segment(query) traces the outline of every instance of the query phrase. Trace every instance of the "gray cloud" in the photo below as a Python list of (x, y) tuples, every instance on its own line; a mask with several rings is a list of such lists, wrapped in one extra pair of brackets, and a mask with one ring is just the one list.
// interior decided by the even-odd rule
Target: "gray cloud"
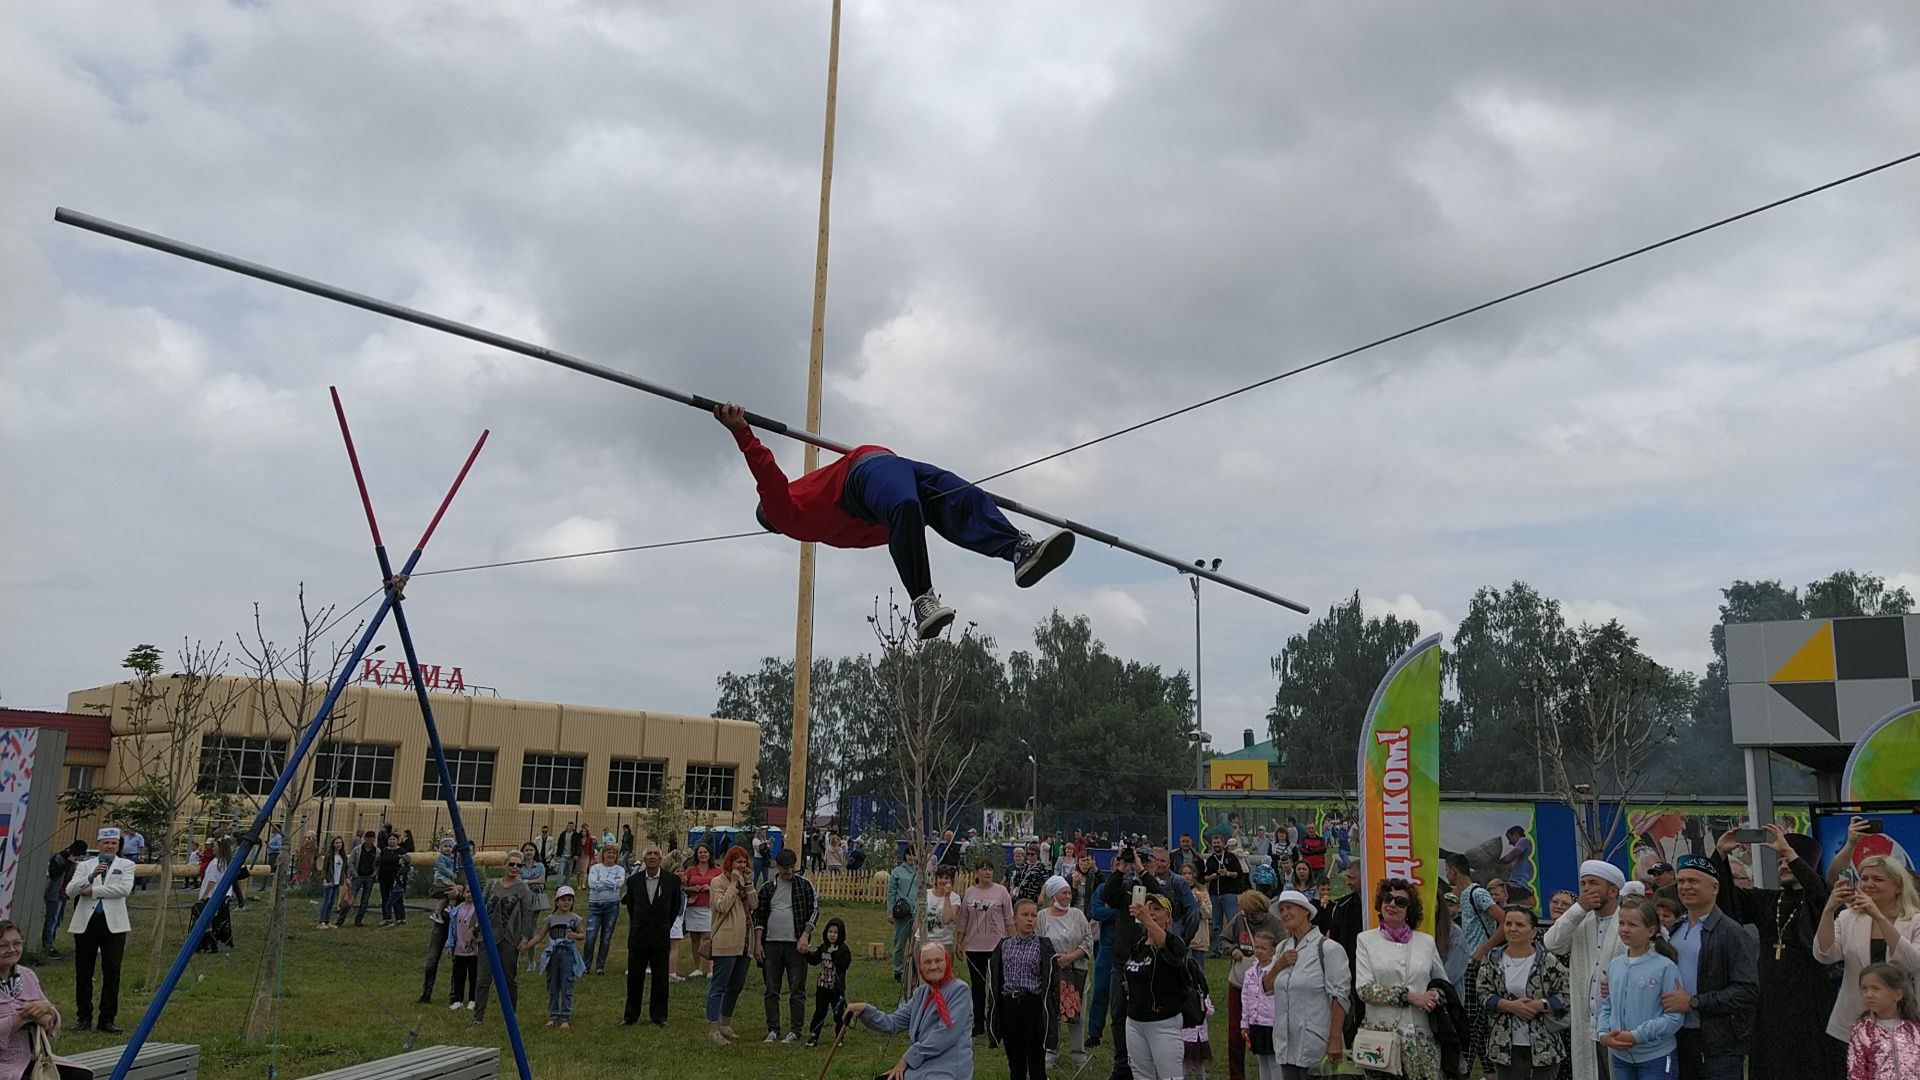
[[(231, 633), (257, 598), (285, 609), (296, 581), (347, 606), (371, 589), (371, 562), (323, 391), (341, 385), (392, 543), (408, 543), (480, 427), (494, 436), (428, 558), (438, 566), (736, 530), (750, 522), (751, 484), (712, 422), (633, 393), (50, 225), (61, 202), (451, 315), (798, 421), (803, 407), (826, 28), (815, 6), (733, 9), (206, 5), (10, 7), (0, 39), (0, 219), (5, 606), (0, 692), (10, 704), (59, 704), (66, 690), (107, 680), (129, 643)], [(1908, 5), (1554, 9), (1519, 4), (1437, 8), (1105, 5), (941, 8), (849, 5), (843, 47), (824, 427), (980, 474), (1913, 148), (1918, 17)], [(1379, 604), (1459, 619), (1473, 587), (1523, 577), (1595, 616), (1617, 612), (1667, 660), (1698, 665), (1720, 586), (1738, 575), (1808, 579), (1842, 564), (1912, 574), (1914, 434), (1916, 307), (1915, 214), (1907, 174), (1890, 174), (1000, 482), (1008, 492), (1170, 550), (1226, 558), (1230, 571), (1322, 607), (1356, 588)], [(708, 708), (714, 674), (792, 648), (793, 550), (771, 538), (694, 549), (422, 580), (416, 620), (428, 652), (518, 696), (687, 710)], [(948, 596), (1010, 648), (1050, 606), (1089, 611), (1114, 647), (1170, 666), (1191, 664), (1191, 594), (1164, 569), (1089, 546), (1047, 590), (1009, 591), (1002, 568), (940, 549), (935, 571)], [(1255, 719), (1272, 695), (1265, 660), (1304, 619), (1208, 589), (1208, 723), (1223, 737)], [(880, 553), (825, 553), (816, 626), (823, 651), (866, 647), (865, 612), (892, 577)]]

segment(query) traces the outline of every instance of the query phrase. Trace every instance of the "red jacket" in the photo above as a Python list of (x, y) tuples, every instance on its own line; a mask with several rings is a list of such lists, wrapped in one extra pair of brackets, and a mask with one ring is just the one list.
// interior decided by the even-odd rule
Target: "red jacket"
[(892, 453), (882, 446), (859, 445), (851, 453), (790, 483), (770, 450), (760, 442), (749, 427), (733, 433), (755, 479), (765, 520), (779, 533), (796, 540), (822, 543), (839, 548), (860, 548), (887, 545), (890, 536), (886, 527), (848, 515), (840, 505), (851, 463), (859, 455), (870, 450)]

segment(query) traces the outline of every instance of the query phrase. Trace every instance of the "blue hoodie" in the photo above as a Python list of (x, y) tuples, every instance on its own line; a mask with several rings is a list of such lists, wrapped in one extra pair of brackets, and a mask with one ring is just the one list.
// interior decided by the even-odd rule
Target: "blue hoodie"
[(1679, 969), (1675, 963), (1651, 948), (1638, 958), (1622, 954), (1613, 960), (1607, 970), (1608, 993), (1598, 1002), (1595, 1018), (1595, 1037), (1614, 1030), (1626, 1030), (1635, 1036), (1636, 1044), (1627, 1050), (1610, 1050), (1612, 1054), (1634, 1063), (1653, 1061), (1676, 1050), (1676, 1034), (1685, 1019), (1681, 1013), (1664, 1011), (1660, 1001), (1662, 993), (1682, 988)]

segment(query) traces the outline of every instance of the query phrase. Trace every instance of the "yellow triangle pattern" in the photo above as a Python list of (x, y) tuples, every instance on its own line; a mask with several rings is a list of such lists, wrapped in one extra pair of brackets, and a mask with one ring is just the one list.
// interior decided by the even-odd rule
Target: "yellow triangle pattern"
[(1773, 673), (1769, 682), (1796, 682), (1829, 681), (1836, 679), (1836, 666), (1832, 622), (1826, 622), (1794, 654)]

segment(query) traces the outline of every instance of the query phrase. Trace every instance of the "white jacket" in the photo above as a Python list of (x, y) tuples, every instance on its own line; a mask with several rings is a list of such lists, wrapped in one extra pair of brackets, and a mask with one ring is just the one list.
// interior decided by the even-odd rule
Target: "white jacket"
[[(1840, 910), (1834, 917), (1833, 949), (1821, 949), (1817, 936), (1812, 950), (1815, 959), (1826, 964), (1844, 962), (1844, 975), (1826, 1030), (1830, 1036), (1846, 1042), (1850, 1037), (1852, 1024), (1865, 1011), (1858, 984), (1860, 972), (1871, 962), (1872, 920), (1866, 916), (1850, 910)], [(1920, 969), (1920, 914), (1893, 921), (1899, 940), (1888, 943), (1887, 961), (1910, 973)]]
[(66, 887), (73, 913), (69, 929), (75, 935), (83, 933), (91, 920), (97, 904), (104, 914), (108, 930), (114, 933), (128, 933), (131, 928), (124, 899), (134, 890), (135, 864), (126, 858), (113, 857), (105, 875), (92, 885), (90, 892), (83, 894), (78, 890), (87, 886), (101, 861), (96, 857), (78, 861)]
[[(1593, 1031), (1597, 985), (1614, 958), (1624, 953), (1625, 947), (1618, 934), (1618, 908), (1612, 916), (1599, 916), (1576, 903), (1548, 928), (1544, 936), (1544, 947), (1566, 960), (1571, 1001), (1570, 1030), (1579, 1033)], [(1576, 1036), (1571, 1039), (1572, 1080), (1603, 1080), (1602, 1064), (1597, 1058), (1594, 1040)]]
[(1324, 1057), (1330, 1033), (1332, 1001), (1339, 1000), (1350, 1013), (1351, 980), (1345, 951), (1314, 929), (1297, 945), (1290, 939), (1282, 943), (1281, 953), (1294, 948), (1299, 953), (1293, 966), (1275, 973), (1273, 991), (1275, 1014), (1273, 1035), (1277, 1059), (1282, 1063), (1304, 1069), (1317, 1065)]
[[(1388, 988), (1405, 987), (1410, 992), (1426, 991), (1433, 981), (1446, 979), (1444, 966), (1438, 955), (1434, 938), (1416, 930), (1405, 945), (1390, 941), (1377, 927), (1360, 934), (1356, 942), (1353, 985), (1355, 996), (1363, 996), (1366, 987), (1373, 984)], [(1364, 1021), (1398, 1027), (1411, 1026), (1424, 1034), (1432, 1035), (1428, 1014), (1411, 1005), (1376, 1004), (1368, 1001)], [(1276, 1010), (1281, 1006), (1278, 997), (1280, 985), (1276, 978)]]

